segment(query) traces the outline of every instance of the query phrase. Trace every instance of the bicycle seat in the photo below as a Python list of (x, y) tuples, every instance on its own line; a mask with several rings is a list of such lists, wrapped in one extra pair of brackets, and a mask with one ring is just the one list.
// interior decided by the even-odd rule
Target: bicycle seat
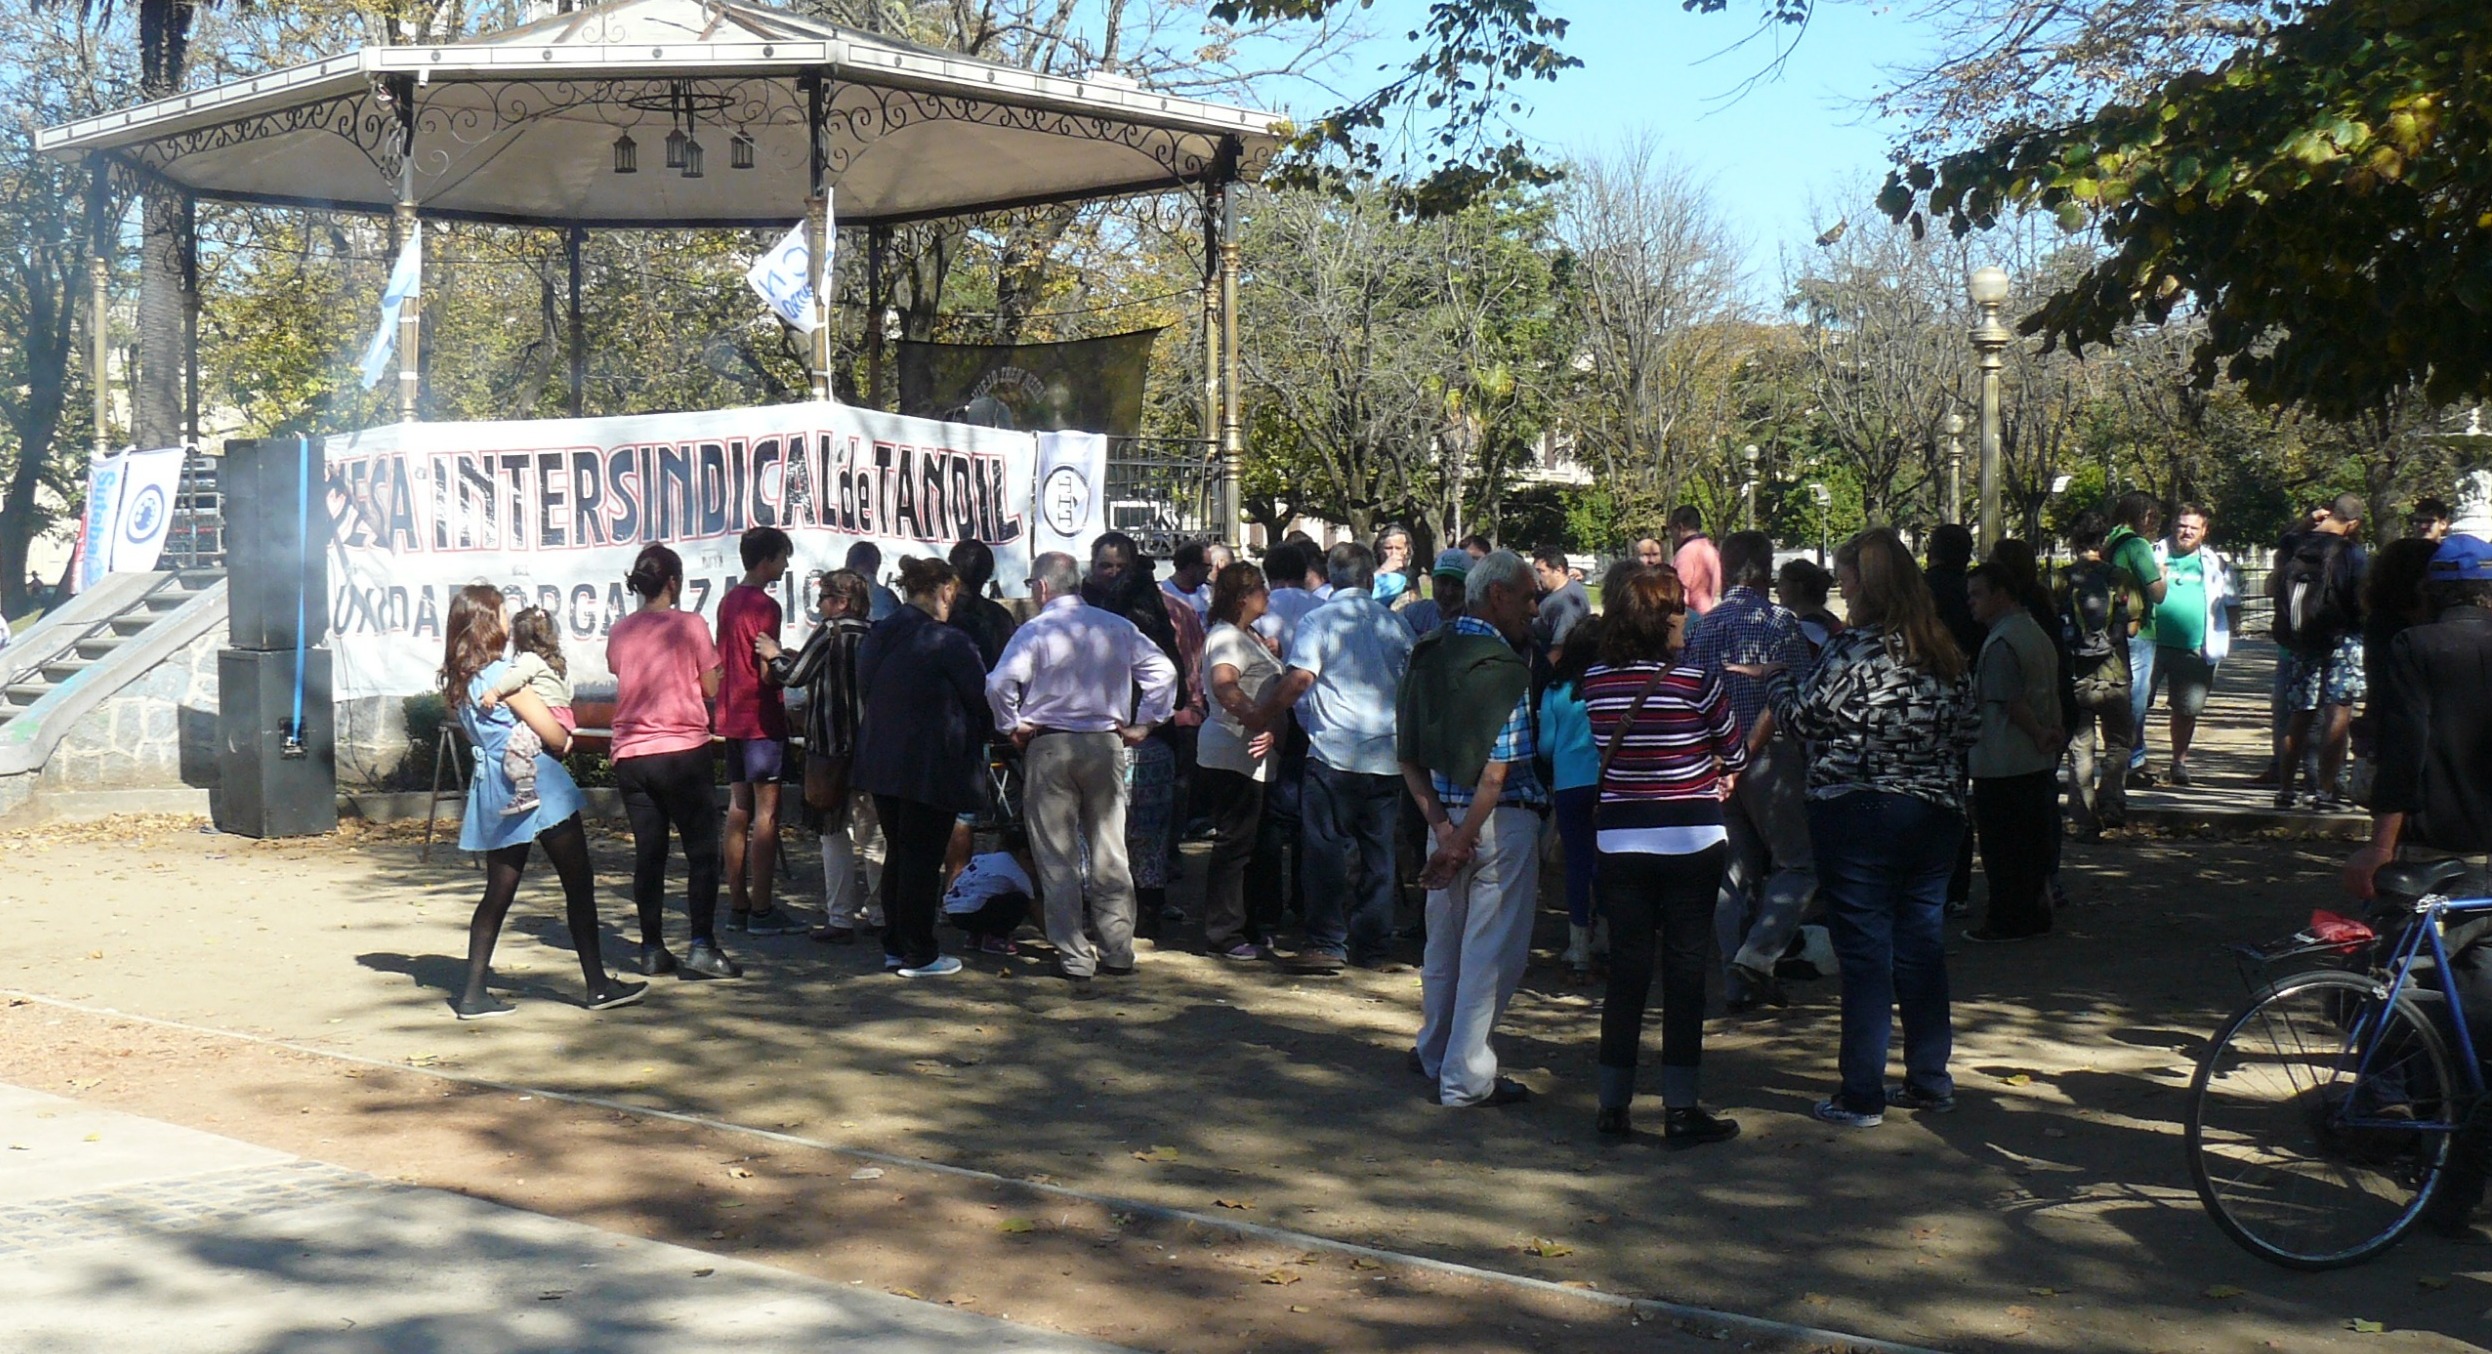
[(2461, 859), (2445, 859), (2439, 861), (2391, 864), (2381, 868), (2374, 877), (2375, 891), (2383, 897), (2402, 902), (2410, 902), (2430, 894), (2450, 896), (2459, 892), (2455, 887), (2469, 878), (2473, 872), (2468, 862)]

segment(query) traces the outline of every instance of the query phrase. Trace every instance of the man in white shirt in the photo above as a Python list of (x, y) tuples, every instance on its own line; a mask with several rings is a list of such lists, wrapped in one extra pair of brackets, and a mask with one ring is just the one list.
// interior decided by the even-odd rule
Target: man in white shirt
[(1169, 575), (1158, 584), (1171, 603), (1182, 603), (1194, 609), (1198, 621), (1208, 622), (1208, 581), (1213, 571), (1209, 547), (1203, 541), (1187, 541), (1177, 546), (1171, 556)]
[(1303, 906), (1306, 914), (1306, 968), (1332, 968), (1346, 961), (1368, 969), (1388, 966), (1396, 885), (1393, 833), (1402, 798), (1395, 715), (1399, 687), (1415, 641), (1406, 624), (1371, 596), (1376, 557), (1365, 545), (1348, 542), (1334, 546), (1325, 560), (1333, 596), (1296, 625), (1280, 700), (1293, 704), (1311, 742), (1301, 792)]
[(1306, 586), (1311, 547), (1287, 539), (1265, 552), (1264, 568), (1269, 586), (1266, 614), (1254, 623), (1255, 632), (1276, 643), (1284, 655), (1294, 641), (1297, 623), (1323, 601)]
[[(1081, 565), (1067, 553), (1041, 554), (1029, 580), (1037, 613), (1015, 632), (986, 685), (996, 723), (1023, 751), (1024, 810), (1039, 873), (1045, 928), (1077, 997), (1088, 997), (1094, 973), (1122, 976), (1133, 972), (1136, 896), (1125, 846), (1126, 797), (1119, 753), (1171, 716), (1177, 687), (1175, 664), (1128, 619), (1081, 602)], [(1089, 857), (1090, 896), (1085, 903), (1082, 862)], [(1086, 932), (1086, 923), (1098, 933), (1095, 948)]]

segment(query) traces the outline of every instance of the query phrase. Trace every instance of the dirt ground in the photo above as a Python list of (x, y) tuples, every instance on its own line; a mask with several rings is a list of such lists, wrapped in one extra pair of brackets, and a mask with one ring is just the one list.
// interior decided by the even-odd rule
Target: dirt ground
[[(1535, 1350), (1813, 1347), (1695, 1323), (1643, 1322), (1592, 1302), (1341, 1256), (1018, 1189), (425, 1076), (425, 1068), (670, 1111), (1542, 1279), (1940, 1348), (2177, 1351), (2480, 1348), (2492, 1331), (2492, 1249), (2423, 1236), (2353, 1272), (2302, 1277), (2262, 1265), (2222, 1240), (2191, 1193), (2176, 1120), (2202, 1039), (2246, 991), (2222, 944), (2289, 931), (2331, 900), (2336, 843), (2139, 839), (2068, 851), (2075, 907), (2051, 940), (1953, 953), (1961, 1113), (1838, 1132), (1805, 1117), (1833, 1077), (1834, 985), (1798, 983), (1788, 1011), (1709, 1025), (1706, 1099), (1745, 1123), (1738, 1142), (1688, 1153), (1598, 1143), (1590, 1131), (1597, 990), (1569, 987), (1544, 948), (1498, 1042), (1502, 1058), (1539, 1096), (1515, 1110), (1444, 1111), (1401, 1063), (1416, 1022), (1416, 974), (1304, 978), (1162, 948), (1098, 1002), (1071, 1003), (1037, 951), (919, 984), (883, 976), (877, 947), (829, 948), (795, 937), (729, 942), (749, 968), (742, 983), (662, 983), (641, 1008), (586, 1014), (550, 879), (532, 877), (496, 965), (518, 1015), (462, 1026), (445, 1009), (480, 875), (454, 851), (421, 866), (403, 830), (259, 844), (172, 822), (122, 822), (0, 838), (0, 894), (25, 921), (0, 963), (0, 986), (74, 1005), (286, 1040), (296, 1052), (32, 1003), (0, 1006), (0, 1078), (430, 1184), (1155, 1350)], [(613, 955), (629, 910), (621, 842), (597, 842)], [(401, 1072), (316, 1056), (321, 1049), (410, 1066)]]

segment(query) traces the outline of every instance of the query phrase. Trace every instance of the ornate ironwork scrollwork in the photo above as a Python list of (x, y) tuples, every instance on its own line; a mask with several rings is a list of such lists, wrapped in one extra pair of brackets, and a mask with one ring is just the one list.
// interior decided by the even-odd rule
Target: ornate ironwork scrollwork
[(1177, 181), (1198, 179), (1211, 168), (1211, 148), (1203, 136), (1109, 116), (1011, 104), (984, 98), (844, 83), (838, 85), (826, 113), (828, 169), (834, 177), (844, 174), (858, 156), (883, 137), (912, 126), (939, 121), (955, 121), (1124, 146), (1154, 160)]

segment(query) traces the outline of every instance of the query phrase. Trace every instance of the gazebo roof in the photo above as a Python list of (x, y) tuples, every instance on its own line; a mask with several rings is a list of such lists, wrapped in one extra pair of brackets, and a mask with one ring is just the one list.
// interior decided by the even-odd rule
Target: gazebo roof
[[(380, 212), (400, 197), (403, 90), (414, 102), (413, 194), (426, 216), (532, 225), (618, 228), (783, 225), (803, 215), (817, 96), (825, 167), (841, 224), (891, 223), (1149, 191), (1258, 173), (1279, 144), (1274, 115), (1154, 93), (1112, 73), (1067, 79), (962, 56), (756, 6), (719, 0), (619, 0), (458, 44), (378, 46), (69, 123), (39, 133), (39, 149), (64, 158), (103, 152), (205, 199)], [(700, 178), (666, 167), (665, 141), (686, 116), (703, 152)], [(638, 172), (617, 173), (617, 139), (630, 137)]]

